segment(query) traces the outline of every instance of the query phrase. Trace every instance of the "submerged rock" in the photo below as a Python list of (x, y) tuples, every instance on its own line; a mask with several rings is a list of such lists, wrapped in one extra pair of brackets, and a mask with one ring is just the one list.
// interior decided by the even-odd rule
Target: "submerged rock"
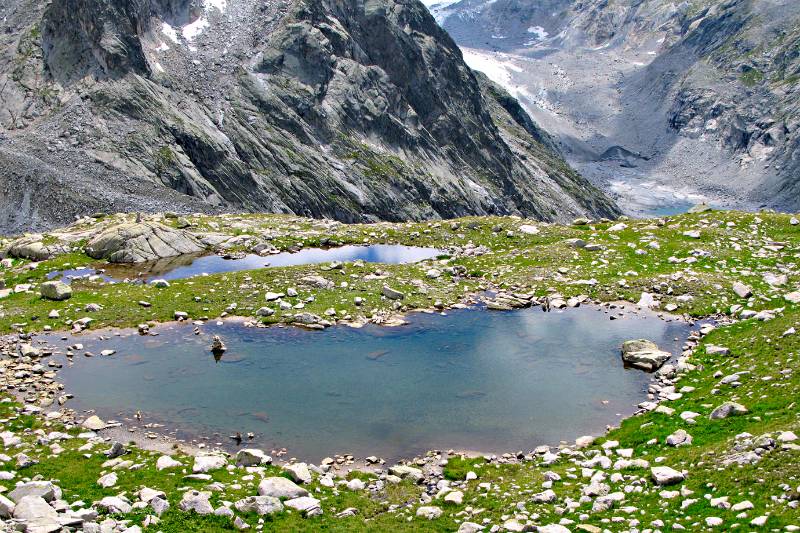
[(219, 336), (215, 335), (212, 340), (211, 351), (215, 354), (220, 354), (226, 351), (227, 349), (223, 341)]

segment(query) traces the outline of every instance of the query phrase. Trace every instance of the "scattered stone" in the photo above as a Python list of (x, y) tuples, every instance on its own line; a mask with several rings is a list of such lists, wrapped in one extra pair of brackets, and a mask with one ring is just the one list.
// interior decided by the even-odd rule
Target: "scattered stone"
[(290, 474), (293, 480), (298, 483), (310, 483), (312, 480), (312, 476), (310, 471), (306, 463), (295, 463), (283, 466), (283, 469)]
[(737, 281), (738, 282), (734, 282), (732, 287), (735, 294), (741, 298), (749, 298), (752, 294), (752, 289), (748, 286), (742, 283)]

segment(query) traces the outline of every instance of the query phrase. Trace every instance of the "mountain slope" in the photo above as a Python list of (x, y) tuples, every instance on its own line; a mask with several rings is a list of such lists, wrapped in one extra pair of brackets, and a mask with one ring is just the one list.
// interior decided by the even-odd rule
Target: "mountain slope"
[(602, 0), (541, 2), (530, 0), (499, 0), (492, 2), (461, 0), (437, 15), (443, 25), (467, 51), (468, 63), (494, 71), (493, 78), (504, 83), (523, 102), (536, 121), (559, 140), (571, 164), (597, 184), (614, 192), (630, 211), (657, 213), (663, 209), (678, 209), (702, 198), (721, 205), (800, 209), (798, 153), (798, 73), (800, 69), (800, 4), (789, 0), (692, 0), (678, 3), (664, 0)]
[[(549, 220), (582, 214), (614, 215), (616, 206), (574, 172), (549, 147), (522, 127), (513, 134), (499, 130), (492, 96), (463, 62), (460, 51), (419, 2), (403, 0), (261, 2), (253, 0), (55, 0), (51, 3), (17, 0), (0, 8), (6, 29), (0, 41), (0, 121), (5, 129), (0, 147), (0, 164), (9, 170), (0, 177), (0, 186), (15, 192), (0, 202), (0, 227), (9, 230), (50, 225), (90, 211), (131, 209), (238, 210), (285, 212), (350, 221), (439, 218), (471, 214), (521, 214)], [(38, 184), (24, 177), (35, 173)]]

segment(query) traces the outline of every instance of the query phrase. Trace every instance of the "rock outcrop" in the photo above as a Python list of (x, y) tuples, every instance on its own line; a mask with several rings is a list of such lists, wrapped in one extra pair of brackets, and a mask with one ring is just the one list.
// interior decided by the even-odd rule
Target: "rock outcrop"
[[(604, 183), (624, 200), (619, 203), (635, 214), (660, 201), (676, 202), (679, 208), (697, 198), (707, 198), (715, 204), (748, 207), (767, 206), (790, 210), (800, 209), (800, 84), (800, 3), (789, 0), (710, 0), (702, 2), (678, 2), (671, 0), (463, 0), (459, 2), (431, 2), (437, 19), (459, 44), (473, 49), (499, 80), (503, 75), (540, 121), (560, 140), (569, 161), (595, 183)], [(655, 181), (662, 190), (660, 195), (649, 190)], [(626, 175), (632, 183), (624, 188), (619, 183)], [(647, 181), (648, 187), (638, 187), (636, 178)]]
[(189, 233), (154, 222), (143, 222), (139, 223), (124, 223), (115, 225), (107, 229), (89, 241), (86, 246), (86, 254), (96, 259), (103, 259), (113, 263), (136, 263), (161, 259), (186, 254), (193, 254), (203, 251), (204, 247)]
[(548, 220), (584, 215), (616, 215), (616, 205), (569, 168), (511, 98), (488, 89), (463, 62), (461, 52), (420, 3), (396, 0), (306, 0), (298, 2), (231, 0), (221, 5), (175, 0), (58, 0), (32, 8), (21, 0), (13, 0), (0, 8), (7, 31), (0, 38), (0, 125), (12, 132), (0, 146), (0, 164), (8, 170), (0, 179), (0, 186), (14, 193), (0, 199), (0, 228), (17, 229), (27, 221), (44, 227), (90, 211), (156, 210), (205, 211), (226, 209), (292, 213), (350, 221), (440, 218), (472, 214), (521, 214)]

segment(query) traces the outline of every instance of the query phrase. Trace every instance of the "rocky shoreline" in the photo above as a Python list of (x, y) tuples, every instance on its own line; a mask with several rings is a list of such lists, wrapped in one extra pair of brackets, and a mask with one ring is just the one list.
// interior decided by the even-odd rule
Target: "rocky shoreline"
[[(420, 457), (406, 460), (387, 468), (385, 460), (376, 456), (360, 458), (344, 453), (322, 459), (319, 465), (299, 461), (293, 458), (284, 461), (285, 450), (273, 457), (262, 450), (244, 447), (232, 454), (219, 442), (209, 448), (202, 438), (187, 442), (166, 435), (169, 428), (148, 428), (143, 433), (114, 420), (104, 421), (89, 411), (81, 414), (63, 406), (70, 400), (56, 379), (61, 363), (49, 358), (60, 354), (51, 347), (35, 345), (35, 336), (0, 337), (0, 346), (6, 378), (5, 389), (13, 393), (24, 405), (22, 412), (39, 416), (44, 423), (57, 422), (68, 430), (79, 428), (81, 432), (78, 437), (94, 443), (112, 446), (105, 453), (112, 460), (127, 453), (123, 441), (142, 449), (163, 453), (155, 465), (158, 470), (183, 465), (173, 461), (170, 454), (177, 450), (194, 457), (190, 479), (203, 479), (207, 472), (226, 467), (231, 463), (248, 470), (274, 464), (289, 473), (293, 481), (280, 477), (265, 478), (259, 483), (258, 495), (233, 503), (236, 510), (255, 510), (260, 516), (280, 512), (285, 507), (293, 508), (310, 517), (324, 512), (318, 500), (309, 497), (307, 490), (299, 486), (316, 478), (333, 486), (336, 477), (346, 479), (349, 472), (370, 469), (385, 483), (397, 483), (408, 477), (427, 487), (422, 499), (423, 505), (416, 515), (431, 520), (442, 513), (434, 500), (460, 503), (463, 498), (459, 482), (450, 483), (442, 478), (442, 467), (448, 457), (473, 456), (490, 464), (521, 464), (539, 462), (544, 465), (560, 456), (579, 457), (579, 450), (591, 444), (596, 437), (584, 436), (577, 438), (574, 445), (568, 445), (563, 441), (557, 446), (542, 445), (528, 452), (488, 453), (432, 450)], [(706, 326), (689, 336), (675, 365), (666, 363), (653, 373), (647, 400), (639, 404), (635, 416), (643, 412), (668, 408), (659, 405), (662, 399), (676, 399), (675, 383), (678, 374), (693, 368), (688, 358), (702, 336), (714, 327)], [(450, 308), (462, 308), (480, 301), (486, 306), (486, 311), (541, 306), (543, 310), (575, 307), (588, 303), (582, 298), (563, 300), (557, 295), (540, 301), (528, 295), (500, 291), (466, 299)], [(213, 509), (202, 492), (193, 491), (185, 494), (179, 505), (180, 510), (231, 516), (235, 524), (244, 525), (228, 508)], [(157, 490), (148, 490), (139, 494), (140, 500), (157, 518), (169, 505)], [(630, 303), (588, 302), (618, 318), (623, 318)], [(118, 500), (96, 502), (97, 507), (122, 511), (136, 504), (118, 496)], [(347, 490), (366, 490), (365, 482), (357, 479), (345, 482)], [(77, 516), (57, 517), (52, 524), (77, 525)], [(117, 475), (111, 472), (98, 480), (99, 485), (112, 487)], [(380, 325), (397, 327), (405, 322), (399, 314)], [(87, 519), (96, 518), (96, 513), (88, 512), (81, 524), (85, 531), (93, 530)], [(26, 494), (39, 491), (41, 483), (22, 490)], [(114, 331), (107, 329), (91, 332), (101, 337)], [(358, 328), (361, 324), (343, 320), (339, 324)], [(637, 461), (630, 456), (616, 467), (625, 469), (625, 460)], [(59, 405), (59, 411), (46, 411), (53, 405)], [(290, 326), (307, 328), (307, 324), (296, 323)], [(458, 531), (473, 531), (468, 524)], [(540, 497), (546, 499), (550, 496), (546, 490)], [(692, 437), (678, 436), (682, 442)], [(281, 503), (280, 499), (295, 496)], [(48, 358), (47, 367), (41, 363)], [(433, 312), (428, 309), (414, 312)]]

